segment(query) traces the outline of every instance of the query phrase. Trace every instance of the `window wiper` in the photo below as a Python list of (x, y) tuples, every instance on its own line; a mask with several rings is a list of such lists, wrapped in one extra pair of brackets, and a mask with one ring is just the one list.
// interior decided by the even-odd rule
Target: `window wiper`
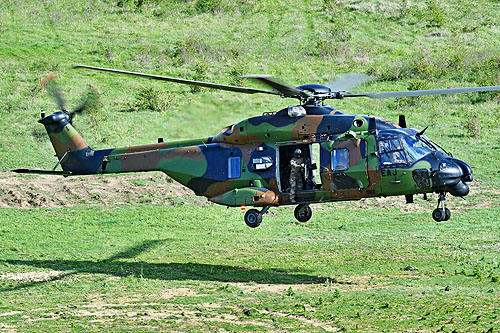
[(440, 149), (440, 150), (451, 157), (453, 157), (451, 153), (447, 152), (443, 147), (436, 143), (432, 141), (427, 139), (423, 136), (424, 133), (428, 128), (430, 126), (426, 126), (423, 130), (416, 134), (416, 138), (421, 141), (428, 145), (428, 146), (433, 148), (436, 150)]
[(446, 154), (450, 156), (451, 157), (453, 157), (453, 155), (445, 150), (443, 147), (438, 144), (431, 141), (433, 145), (437, 146), (440, 149)]

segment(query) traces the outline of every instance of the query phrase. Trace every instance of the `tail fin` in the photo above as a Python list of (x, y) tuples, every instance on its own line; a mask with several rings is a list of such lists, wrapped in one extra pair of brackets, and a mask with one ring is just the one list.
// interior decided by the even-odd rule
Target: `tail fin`
[(93, 150), (71, 124), (71, 114), (66, 112), (57, 112), (47, 116), (42, 112), (42, 118), (38, 121), (44, 125), (46, 129), (57, 156), (59, 160), (58, 164), (60, 164), (63, 170), (63, 175), (73, 175), (92, 174), (99, 173), (105, 156), (113, 149)]
[[(42, 111), (41, 118), (38, 122), (45, 126), (59, 161), (56, 165), (53, 170), (25, 169), (17, 169), (12, 171), (22, 173), (48, 174), (68, 176), (73, 175), (95, 174), (102, 172), (103, 159), (115, 149), (93, 150), (84, 140), (71, 124), (72, 114), (64, 111), (54, 113), (48, 116)], [(63, 171), (56, 171), (57, 166), (61, 165)]]
[[(79, 151), (90, 147), (71, 124), (71, 120), (70, 115), (64, 112), (57, 112), (45, 117), (42, 112), (42, 118), (38, 122), (44, 125), (46, 129), (57, 156), (60, 161), (63, 157), (63, 156), (69, 153)], [(65, 161), (61, 161), (62, 166)]]

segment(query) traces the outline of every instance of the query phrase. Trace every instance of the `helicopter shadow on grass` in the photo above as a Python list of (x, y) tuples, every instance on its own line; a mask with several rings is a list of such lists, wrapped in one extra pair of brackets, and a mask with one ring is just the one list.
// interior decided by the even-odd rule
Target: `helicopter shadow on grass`
[(130, 262), (118, 259), (130, 259), (167, 240), (151, 240), (118, 253), (106, 259), (98, 261), (84, 260), (4, 260), (0, 263), (19, 266), (29, 266), (60, 271), (64, 271), (64, 273), (38, 281), (31, 281), (18, 284), (16, 286), (0, 288), (0, 292), (4, 292), (32, 287), (45, 283), (60, 280), (79, 273), (96, 274), (103, 274), (121, 277), (134, 276), (140, 278), (162, 280), (174, 280), (181, 281), (190, 280), (228, 282), (251, 282), (261, 284), (314, 284), (327, 282), (327, 278), (297, 272), (293, 270), (273, 269), (251, 269), (237, 266), (202, 263), (152, 263), (141, 261)]

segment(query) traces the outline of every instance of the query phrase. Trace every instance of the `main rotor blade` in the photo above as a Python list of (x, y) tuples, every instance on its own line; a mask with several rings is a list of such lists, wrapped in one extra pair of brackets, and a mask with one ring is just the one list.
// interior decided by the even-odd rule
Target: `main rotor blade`
[(282, 97), (290, 97), (301, 98), (299, 97), (306, 98), (313, 95), (308, 92), (304, 91), (280, 82), (276, 80), (270, 79), (271, 75), (257, 75), (244, 75), (241, 77), (257, 80), (271, 87), (280, 92)]
[(341, 74), (326, 85), (333, 91), (348, 91), (360, 85), (375, 79), (375, 77), (362, 74)]
[(477, 92), (496, 91), (500, 91), (500, 86), (483, 86), (479, 87), (469, 87), (459, 88), (437, 89), (423, 90), (401, 91), (380, 92), (368, 93), (348, 93), (342, 94), (342, 97), (366, 97), (374, 99), (390, 98), (407, 97), (412, 97), (430, 95), (438, 95), (451, 94), (464, 93)]
[(198, 81), (178, 78), (157, 75), (134, 72), (115, 69), (106, 68), (83, 65), (76, 65), (72, 68), (81, 68), (116, 73), (130, 75), (148, 78), (158, 80), (180, 83), (184, 84), (200, 86), (204, 87), (237, 92), (250, 94), (259, 93), (271, 94), (276, 95), (280, 95), (280, 92), (266, 90), (256, 89), (237, 86), (217, 84), (215, 83)]

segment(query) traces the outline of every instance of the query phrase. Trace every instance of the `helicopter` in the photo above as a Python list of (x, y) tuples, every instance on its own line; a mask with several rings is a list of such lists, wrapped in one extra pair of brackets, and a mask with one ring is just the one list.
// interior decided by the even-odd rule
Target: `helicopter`
[[(249, 75), (243, 76), (270, 86), (269, 90), (222, 84), (77, 64), (74, 68), (101, 71), (248, 94), (265, 94), (298, 99), (299, 103), (274, 112), (266, 112), (225, 127), (214, 136), (194, 139), (164, 142), (162, 138), (152, 144), (95, 150), (90, 147), (72, 125), (74, 115), (85, 110), (85, 104), (72, 111), (67, 111), (59, 92), (53, 94), (61, 110), (48, 115), (43, 111), (38, 122), (44, 125), (59, 160), (53, 170), (19, 169), (13, 171), (20, 173), (51, 174), (67, 176), (137, 172), (160, 171), (212, 202), (231, 207), (257, 207), (245, 211), (244, 220), (249, 227), (255, 228), (261, 224), (263, 215), (273, 206), (295, 205), (294, 216), (300, 222), (306, 222), (312, 218), (311, 204), (335, 201), (357, 200), (370, 197), (405, 196), (407, 203), (412, 203), (414, 194), (438, 193), (437, 207), (432, 212), (432, 218), (437, 222), (450, 220), (451, 213), (444, 203), (446, 195), (465, 197), (469, 192), (468, 182), (473, 181), (472, 168), (465, 162), (458, 159), (427, 137), (423, 131), (407, 127), (404, 115), (399, 116), (398, 123), (376, 116), (344, 113), (326, 104), (325, 100), (361, 97), (376, 99), (493, 91), (500, 91), (500, 86), (492, 86), (364, 93), (352, 93), (347, 91), (374, 78), (360, 74), (347, 74), (325, 85), (306, 84), (295, 87), (281, 82), (268, 75)], [(292, 175), (290, 163), (298, 154), (303, 163), (299, 173)], [(298, 188), (293, 188), (292, 176), (299, 177)], [(63, 171), (56, 170), (59, 165)]]

